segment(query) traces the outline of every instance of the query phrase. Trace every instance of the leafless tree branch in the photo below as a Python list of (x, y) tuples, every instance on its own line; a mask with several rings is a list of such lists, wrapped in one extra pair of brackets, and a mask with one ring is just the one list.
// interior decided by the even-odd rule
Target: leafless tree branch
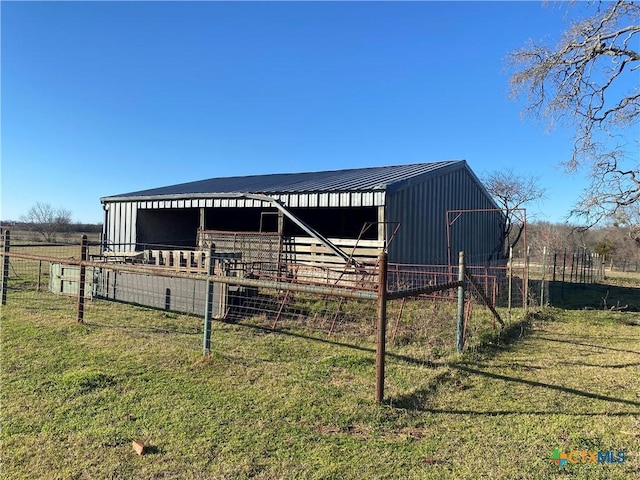
[(512, 71), (510, 81), (513, 97), (526, 97), (527, 104), (523, 114), (545, 119), (550, 129), (558, 122), (565, 122), (575, 128), (575, 141), (572, 156), (563, 163), (567, 170), (574, 171), (581, 167), (589, 167), (591, 184), (571, 213), (594, 224), (624, 207), (640, 200), (640, 163), (638, 159), (638, 144), (620, 145), (619, 131), (636, 125), (640, 117), (640, 88), (638, 80), (629, 82), (630, 75), (640, 67), (640, 54), (637, 49), (640, 32), (640, 6), (636, 2), (619, 0), (611, 3), (599, 3), (595, 14), (573, 24), (566, 30), (555, 48), (532, 42), (508, 55), (508, 64)]

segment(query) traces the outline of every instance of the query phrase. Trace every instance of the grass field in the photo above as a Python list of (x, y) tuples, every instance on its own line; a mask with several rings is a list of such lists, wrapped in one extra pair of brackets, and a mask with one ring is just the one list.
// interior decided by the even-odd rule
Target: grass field
[[(417, 354), (417, 346), (391, 348), (387, 361), (386, 397), (383, 405), (374, 404), (374, 347), (369, 339), (353, 340), (300, 330), (272, 333), (256, 326), (214, 322), (212, 340), (214, 354), (206, 360), (201, 355), (201, 319), (104, 302), (90, 302), (87, 324), (75, 324), (72, 298), (23, 291), (2, 308), (1, 335), (2, 479), (240, 479), (244, 478), (375, 479), (633, 479), (640, 478), (640, 322), (637, 312), (546, 310), (534, 313), (528, 322), (513, 325), (500, 341), (488, 341), (470, 353), (430, 358)], [(561, 468), (549, 460), (553, 451), (624, 452), (624, 463), (568, 463)], [(138, 457), (131, 445), (138, 438), (146, 443), (146, 454)]]

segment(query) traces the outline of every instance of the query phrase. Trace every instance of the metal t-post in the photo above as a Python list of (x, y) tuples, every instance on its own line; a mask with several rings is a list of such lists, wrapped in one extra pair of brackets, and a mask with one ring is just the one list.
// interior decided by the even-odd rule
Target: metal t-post
[(203, 355), (208, 356), (210, 355), (211, 343), (211, 323), (214, 289), (214, 283), (212, 277), (214, 274), (214, 270), (215, 266), (213, 257), (214, 249), (210, 247), (208, 262), (208, 270), (206, 294), (206, 299), (204, 321), (203, 348)]
[(10, 233), (9, 229), (4, 231), (3, 260), (2, 272), (1, 283), (1, 304), (6, 306), (7, 300), (7, 295), (10, 261), (9, 263), (10, 240)]
[(77, 323), (84, 323), (85, 286), (86, 280), (86, 267), (85, 263), (88, 259), (88, 248), (87, 235), (82, 235), (81, 240), (81, 260), (79, 268), (79, 281), (78, 290), (77, 313)]

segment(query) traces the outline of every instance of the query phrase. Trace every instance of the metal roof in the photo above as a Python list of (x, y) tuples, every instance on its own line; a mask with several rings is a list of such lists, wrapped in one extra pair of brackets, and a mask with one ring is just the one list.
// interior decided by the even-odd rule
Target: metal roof
[(315, 192), (380, 191), (388, 190), (389, 185), (400, 189), (402, 184), (418, 180), (418, 177), (431, 174), (452, 168), (460, 168), (466, 166), (465, 160), (457, 160), (403, 165), (348, 169), (327, 171), (243, 176), (215, 178), (133, 192), (100, 198), (102, 202), (130, 200), (144, 200), (156, 198), (200, 196), (219, 194), (257, 193), (270, 195), (279, 194)]

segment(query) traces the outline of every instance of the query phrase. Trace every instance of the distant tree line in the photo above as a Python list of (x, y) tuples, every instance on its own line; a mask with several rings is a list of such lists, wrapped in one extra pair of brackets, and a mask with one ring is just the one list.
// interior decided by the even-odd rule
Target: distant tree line
[[(568, 224), (560, 224), (543, 221), (534, 222), (527, 225), (527, 244), (531, 255), (540, 255), (545, 251), (549, 254), (557, 253), (561, 254), (565, 252), (570, 253), (583, 250), (603, 256), (607, 266), (620, 265), (640, 265), (640, 228), (638, 223), (629, 221), (625, 219), (619, 219), (604, 227), (593, 227), (589, 229), (578, 228)], [(520, 241), (516, 255), (523, 256), (526, 252), (521, 251), (525, 246)]]
[(47, 203), (38, 202), (29, 209), (26, 215), (21, 216), (20, 220), (16, 221), (12, 220), (3, 220), (1, 224), (2, 230), (9, 229), (15, 233), (19, 233), (27, 232), (33, 234), (34, 239), (40, 241), (50, 243), (54, 243), (61, 240), (67, 240), (72, 234), (77, 233), (93, 234), (102, 232), (102, 224), (98, 223), (94, 224), (90, 224), (71, 221), (71, 212), (63, 208), (55, 208)]

